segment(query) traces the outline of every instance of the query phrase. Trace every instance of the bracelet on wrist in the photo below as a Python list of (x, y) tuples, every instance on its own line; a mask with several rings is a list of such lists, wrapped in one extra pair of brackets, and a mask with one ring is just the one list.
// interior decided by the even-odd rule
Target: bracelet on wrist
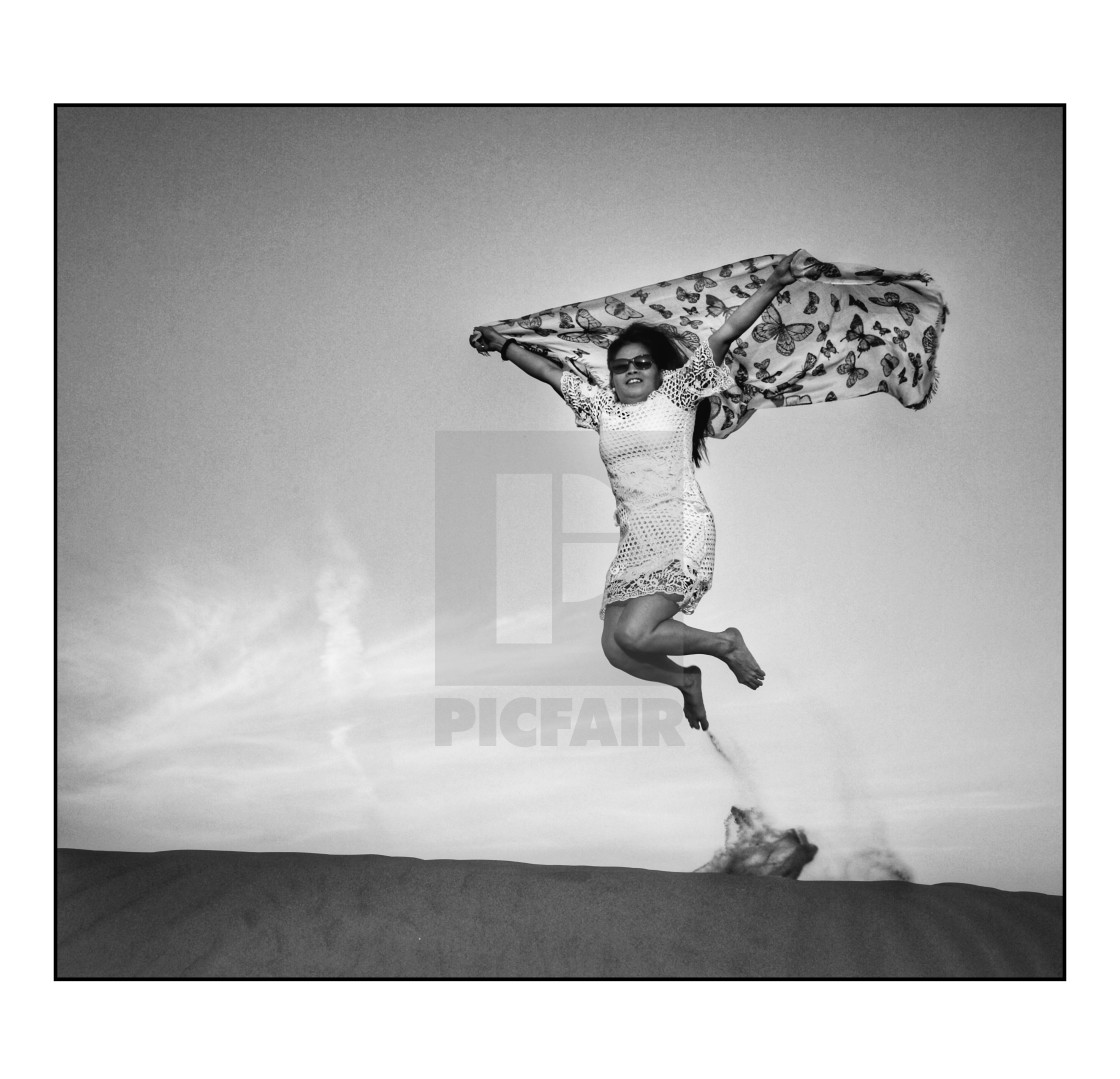
[(499, 353), (501, 360), (508, 361), (508, 357), (506, 354), (510, 346), (516, 343), (513, 338), (507, 338), (504, 342)]

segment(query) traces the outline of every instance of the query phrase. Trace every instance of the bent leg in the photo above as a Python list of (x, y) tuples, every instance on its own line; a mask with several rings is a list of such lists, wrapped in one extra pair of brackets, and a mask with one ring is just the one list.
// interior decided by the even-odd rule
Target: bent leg
[(730, 626), (720, 634), (686, 625), (672, 617), (679, 612), (679, 596), (658, 594), (633, 598), (622, 605), (615, 634), (615, 641), (630, 654), (639, 656), (702, 654), (715, 656), (727, 664), (739, 681), (753, 689), (759, 688), (766, 675), (749, 651), (738, 629)]
[(684, 703), (684, 713), (691, 727), (707, 731), (708, 725), (701, 687), (701, 670), (696, 666), (682, 667), (662, 655), (634, 655), (617, 642), (618, 623), (626, 604), (611, 604), (604, 611), (603, 649), (607, 659), (615, 667), (639, 679), (675, 686), (681, 691)]
[(621, 638), (619, 627), (628, 606), (635, 601), (631, 600), (623, 603), (611, 604), (605, 609), (602, 642), (605, 655), (613, 665), (643, 679), (681, 687), (685, 680), (685, 668), (669, 659), (665, 654), (645, 654), (625, 646)]

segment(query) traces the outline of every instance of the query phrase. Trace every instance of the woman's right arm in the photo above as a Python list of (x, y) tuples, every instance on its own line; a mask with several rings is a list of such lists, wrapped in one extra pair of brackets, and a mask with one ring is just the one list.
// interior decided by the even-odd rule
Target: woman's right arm
[[(563, 368), (513, 341), (505, 351), (505, 357), (523, 371), (535, 378), (548, 384), (560, 395)], [(500, 351), (508, 339), (489, 327), (480, 327), (479, 329), (491, 351)]]

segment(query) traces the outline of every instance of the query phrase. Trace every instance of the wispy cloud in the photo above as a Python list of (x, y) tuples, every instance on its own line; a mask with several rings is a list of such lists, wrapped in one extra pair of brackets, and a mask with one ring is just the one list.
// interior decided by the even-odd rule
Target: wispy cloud
[(336, 519), (328, 518), (325, 525), (329, 558), (319, 571), (315, 589), (315, 598), (319, 620), (327, 629), (322, 646), (321, 667), (327, 685), (334, 695), (343, 696), (362, 681), (363, 644), (361, 634), (355, 622), (368, 589), (368, 576), (356, 553), (343, 534)]
[[(60, 626), (59, 780), (61, 834), (92, 835), (91, 821), (101, 820), (107, 833), (141, 844), (179, 835), (183, 846), (212, 833), (260, 840), (285, 814), (256, 814), (253, 805), (287, 803), (318, 819), (338, 797), (376, 799), (375, 783), (393, 757), (393, 741), (418, 737), (417, 727), (401, 721), (401, 700), (431, 693), (432, 620), (427, 619), (400, 631), (377, 622), (367, 571), (335, 521), (325, 520), (321, 553), (311, 572), (264, 579), (214, 564), (200, 569), (163, 568), (126, 596), (68, 613)], [(353, 738), (361, 731), (364, 754), (355, 753)]]

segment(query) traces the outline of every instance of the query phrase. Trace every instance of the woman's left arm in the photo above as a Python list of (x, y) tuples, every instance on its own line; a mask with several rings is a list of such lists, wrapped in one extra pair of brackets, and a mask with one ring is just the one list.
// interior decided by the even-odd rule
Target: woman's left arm
[(723, 363), (731, 345), (749, 329), (772, 303), (782, 289), (797, 279), (791, 268), (794, 255), (790, 254), (784, 257), (775, 267), (771, 275), (751, 297), (732, 312), (722, 326), (709, 337), (708, 343), (717, 364)]

